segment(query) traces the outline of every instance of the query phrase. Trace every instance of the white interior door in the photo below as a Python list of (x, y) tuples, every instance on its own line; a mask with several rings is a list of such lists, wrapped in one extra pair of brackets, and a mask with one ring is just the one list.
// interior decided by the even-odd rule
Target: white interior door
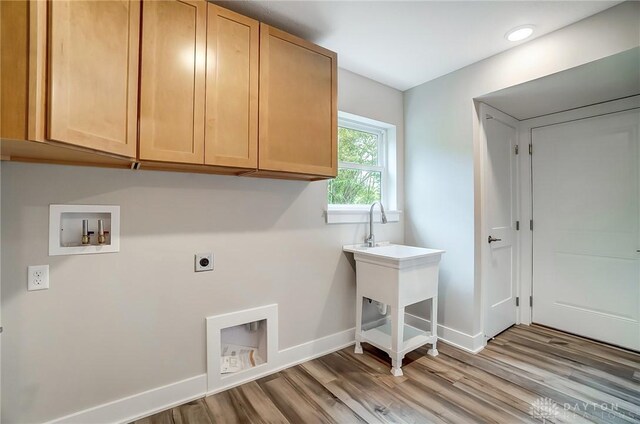
[(483, 164), (483, 227), (482, 252), (484, 331), (487, 338), (493, 337), (516, 323), (516, 286), (517, 254), (516, 231), (517, 211), (516, 207), (517, 169), (516, 153), (518, 121), (483, 104), (481, 110), (486, 149)]
[(640, 252), (640, 204), (639, 141), (640, 111), (629, 111), (532, 129), (533, 215), (534, 223), (533, 242), (533, 321), (559, 329), (635, 350), (640, 350)]

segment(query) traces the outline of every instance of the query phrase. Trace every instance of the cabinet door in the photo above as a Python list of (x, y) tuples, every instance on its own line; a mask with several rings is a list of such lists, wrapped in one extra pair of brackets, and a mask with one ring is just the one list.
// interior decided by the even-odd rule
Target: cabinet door
[(207, 43), (206, 104), (205, 151), (205, 164), (250, 168), (257, 168), (258, 114), (258, 84), (259, 22), (219, 7), (213, 4), (208, 4)]
[(141, 59), (140, 128), (140, 160), (147, 160), (186, 163), (204, 163), (204, 140), (206, 25), (207, 2), (201, 0), (160, 0), (144, 2), (143, 6)]
[(138, 59), (140, 4), (137, 0), (124, 1), (50, 1), (49, 6), (49, 83), (48, 138), (54, 140), (135, 158), (136, 151), (138, 77)]
[(27, 138), (28, 84), (28, 77), (29, 63), (28, 59), (29, 39), (29, 3), (16, 1), (1, 1), (0, 7), (0, 138), (23, 140)]
[(337, 57), (335, 53), (261, 23), (260, 64), (259, 159), (259, 169), (325, 176), (335, 176), (337, 171)]

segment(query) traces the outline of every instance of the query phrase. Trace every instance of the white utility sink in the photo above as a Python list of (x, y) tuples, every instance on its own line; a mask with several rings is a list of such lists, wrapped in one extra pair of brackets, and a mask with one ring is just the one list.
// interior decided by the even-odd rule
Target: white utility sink
[(369, 247), (365, 244), (355, 245), (348, 245), (343, 247), (344, 251), (360, 255), (368, 256), (372, 258), (378, 258), (384, 260), (390, 260), (398, 262), (423, 258), (428, 257), (433, 257), (439, 260), (441, 255), (446, 252), (441, 250), (402, 245), (392, 244), (382, 242), (373, 247)]
[[(433, 345), (428, 353), (432, 356), (437, 356), (437, 307), (439, 263), (443, 250), (432, 249), (386, 243), (379, 243), (372, 247), (365, 245), (353, 245), (343, 246), (343, 251), (353, 253), (356, 264), (357, 293), (356, 298), (356, 353), (362, 353), (361, 342), (366, 342), (388, 353), (392, 360), (391, 373), (395, 376), (402, 376), (402, 360), (406, 353), (426, 344)], [(389, 305), (391, 312), (389, 317), (383, 324), (373, 328), (362, 329), (362, 306), (363, 298), (368, 298)], [(404, 311), (406, 306), (431, 298), (431, 327), (429, 331), (404, 324)]]

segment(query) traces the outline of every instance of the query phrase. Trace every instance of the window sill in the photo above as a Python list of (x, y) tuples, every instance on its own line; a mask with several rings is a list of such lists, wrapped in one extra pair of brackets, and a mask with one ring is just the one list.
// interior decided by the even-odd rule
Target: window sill
[[(365, 223), (369, 223), (369, 207), (365, 208), (355, 208), (351, 209), (341, 208), (330, 208), (325, 212), (327, 224)], [(385, 211), (388, 222), (399, 222), (402, 211), (393, 210), (391, 211)], [(377, 208), (374, 212), (374, 222), (380, 222), (381, 218), (380, 212)]]

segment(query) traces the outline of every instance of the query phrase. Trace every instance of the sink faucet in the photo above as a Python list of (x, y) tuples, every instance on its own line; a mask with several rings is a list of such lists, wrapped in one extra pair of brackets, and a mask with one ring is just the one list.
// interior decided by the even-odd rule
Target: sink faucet
[(365, 244), (369, 247), (375, 247), (375, 238), (373, 230), (373, 213), (375, 205), (377, 204), (380, 206), (381, 214), (381, 220), (382, 224), (387, 224), (387, 219), (384, 208), (381, 202), (376, 201), (372, 204), (370, 209), (369, 224), (370, 224), (369, 229), (369, 236), (365, 238)]

